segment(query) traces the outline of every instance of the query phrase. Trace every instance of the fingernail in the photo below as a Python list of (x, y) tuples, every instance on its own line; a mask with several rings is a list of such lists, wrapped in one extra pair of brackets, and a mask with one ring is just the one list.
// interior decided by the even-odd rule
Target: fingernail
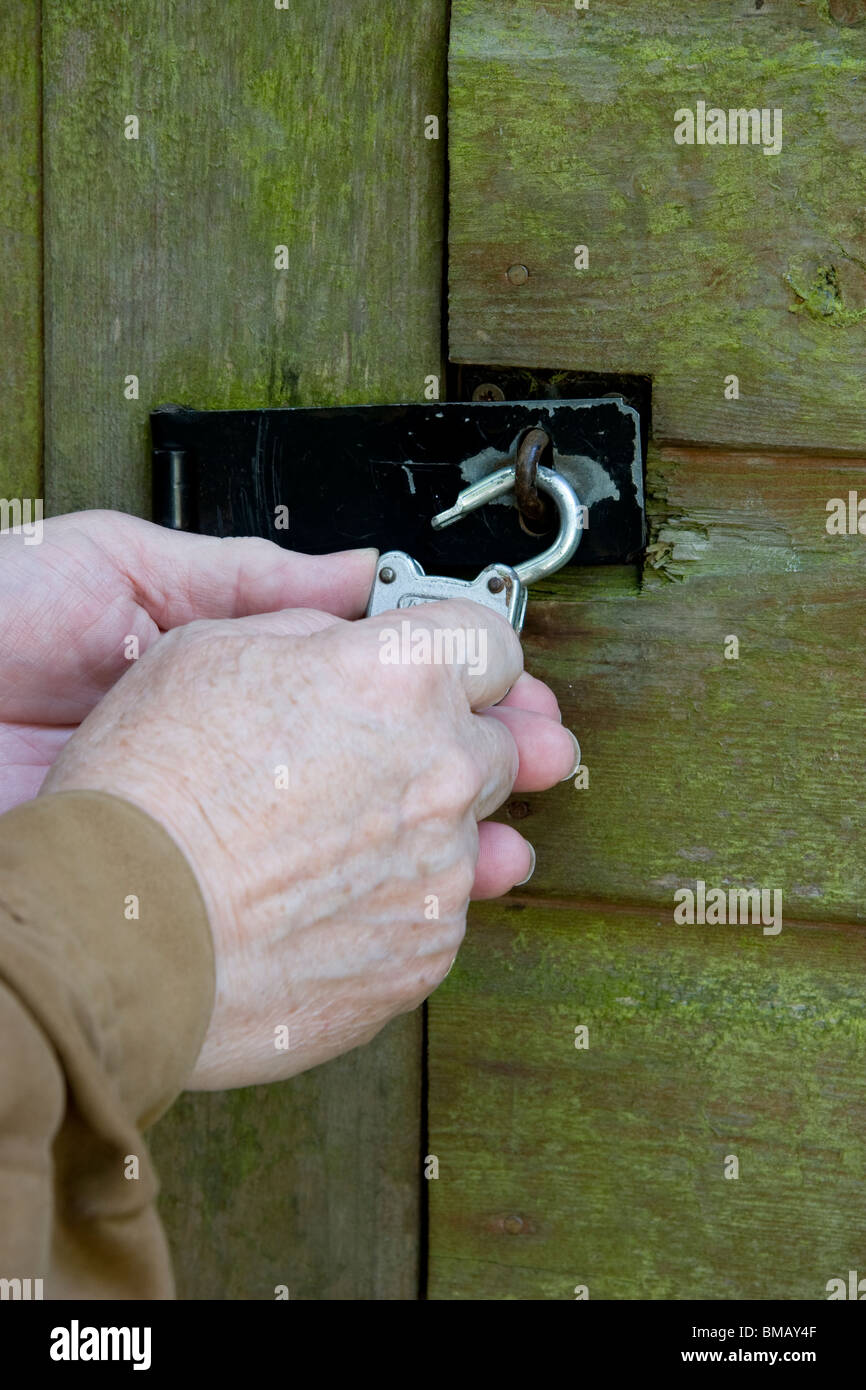
[(536, 850), (530, 843), (529, 847), (531, 855), (531, 865), (529, 871), (523, 880), (521, 880), (513, 886), (521, 886), (527, 883), (532, 877), (535, 871), (537, 859)]
[(571, 771), (560, 781), (565, 782), (571, 780), (577, 773), (581, 765), (581, 751), (579, 743), (576, 737), (570, 730), (566, 730), (569, 734), (574, 744), (575, 752), (575, 760)]

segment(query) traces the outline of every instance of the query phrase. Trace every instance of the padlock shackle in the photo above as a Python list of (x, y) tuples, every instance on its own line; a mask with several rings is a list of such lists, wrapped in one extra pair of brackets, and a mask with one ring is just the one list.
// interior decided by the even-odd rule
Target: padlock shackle
[[(554, 544), (537, 556), (512, 568), (523, 585), (529, 585), (559, 570), (572, 558), (578, 547), (583, 533), (581, 505), (572, 487), (562, 475), (549, 468), (538, 466), (536, 484), (538, 488), (552, 497), (557, 507), (560, 523), (559, 533)], [(467, 513), (514, 489), (515, 483), (514, 467), (505, 467), (483, 478), (460, 493), (454, 505), (433, 518), (431, 524), (437, 530), (451, 525)]]

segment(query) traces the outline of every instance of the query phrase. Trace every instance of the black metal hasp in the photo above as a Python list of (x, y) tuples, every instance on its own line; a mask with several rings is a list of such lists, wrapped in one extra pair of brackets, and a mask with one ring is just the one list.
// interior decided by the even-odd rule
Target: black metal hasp
[[(503, 562), (516, 566), (539, 552), (539, 541), (556, 531), (557, 521), (533, 485), (539, 463), (564, 475), (583, 504), (584, 533), (574, 564), (622, 563), (638, 558), (646, 542), (640, 420), (637, 411), (617, 398), (583, 400), (465, 402), (300, 409), (201, 411), (166, 404), (151, 413), (153, 452), (153, 517), (159, 524), (216, 536), (262, 535), (295, 550), (315, 553), (364, 546), (408, 551), (428, 570)], [(467, 517), (460, 527), (436, 531), (430, 519), (451, 505), (460, 491), (508, 464), (516, 469), (516, 490)]]

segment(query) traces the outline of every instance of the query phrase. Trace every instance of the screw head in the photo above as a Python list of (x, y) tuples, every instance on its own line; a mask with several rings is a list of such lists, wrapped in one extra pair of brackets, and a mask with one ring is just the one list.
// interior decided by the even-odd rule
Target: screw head
[(503, 591), (505, 587), (505, 581), (499, 576), (492, 576), (488, 581), (487, 587), (490, 592), (495, 594)]
[(505, 394), (501, 387), (493, 383), (483, 383), (476, 387), (472, 396), (472, 401), (503, 401), (506, 399)]
[(379, 572), (379, 578), (382, 583), (389, 584), (395, 581), (396, 577), (395, 571), (390, 567), (385, 566)]
[(509, 267), (506, 273), (507, 278), (512, 285), (522, 285), (526, 283), (529, 277), (529, 270), (524, 264), (516, 263)]

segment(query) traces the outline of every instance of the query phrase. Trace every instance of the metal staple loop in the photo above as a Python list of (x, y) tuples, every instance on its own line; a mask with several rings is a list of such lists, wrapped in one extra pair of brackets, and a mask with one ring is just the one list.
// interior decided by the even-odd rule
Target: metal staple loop
[(515, 497), (523, 528), (531, 534), (542, 534), (551, 528), (554, 522), (549, 503), (537, 490), (537, 473), (540, 459), (550, 442), (550, 437), (541, 427), (531, 428), (523, 437), (518, 447), (515, 464)]
[[(552, 544), (540, 554), (513, 567), (513, 573), (522, 585), (527, 586), (559, 570), (571, 559), (578, 547), (583, 533), (581, 505), (568, 480), (553, 470), (541, 465), (536, 476), (540, 490), (554, 500), (559, 516), (558, 534)], [(509, 465), (485, 476), (459, 493), (455, 505), (431, 518), (432, 529), (439, 530), (453, 524), (467, 514), (499, 497), (514, 492), (514, 465)]]

